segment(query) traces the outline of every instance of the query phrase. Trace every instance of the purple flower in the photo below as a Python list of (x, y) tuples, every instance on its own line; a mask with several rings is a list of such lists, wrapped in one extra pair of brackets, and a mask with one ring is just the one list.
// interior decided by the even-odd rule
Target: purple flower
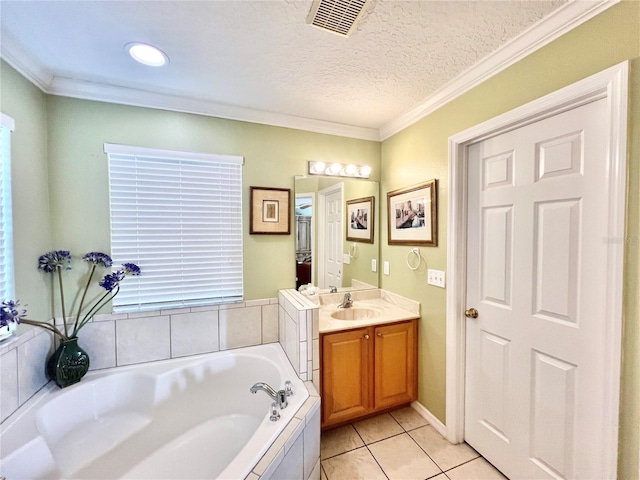
[(42, 270), (48, 273), (54, 272), (58, 269), (62, 269), (71, 270), (71, 255), (69, 251), (61, 250), (56, 251), (51, 251), (40, 256), (38, 262), (38, 269)]
[(136, 264), (130, 263), (125, 263), (122, 265), (124, 268), (124, 273), (125, 275), (138, 276), (141, 274), (141, 269)]
[(103, 253), (97, 252), (89, 252), (83, 256), (83, 260), (84, 260), (96, 266), (100, 265), (104, 267), (111, 267), (113, 263), (112, 259), (107, 255)]
[(119, 270), (113, 273), (105, 275), (103, 279), (99, 284), (102, 287), (109, 292), (115, 289), (124, 278), (125, 274), (123, 270)]
[(19, 324), (22, 317), (26, 316), (26, 309), (19, 311), (19, 301), (14, 301), (11, 300), (2, 302), (0, 309), (0, 327), (6, 327), (9, 323), (14, 322)]

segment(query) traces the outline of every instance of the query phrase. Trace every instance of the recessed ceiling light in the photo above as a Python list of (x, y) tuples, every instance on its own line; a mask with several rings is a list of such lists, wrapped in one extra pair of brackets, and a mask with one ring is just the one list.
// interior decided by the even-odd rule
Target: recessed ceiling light
[(157, 48), (147, 44), (139, 43), (128, 43), (125, 47), (133, 59), (147, 66), (162, 66), (169, 62), (166, 54)]

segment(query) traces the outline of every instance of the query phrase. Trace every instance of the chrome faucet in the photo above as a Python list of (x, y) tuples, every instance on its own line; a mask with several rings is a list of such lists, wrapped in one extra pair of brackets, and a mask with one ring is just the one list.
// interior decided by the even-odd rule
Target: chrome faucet
[(250, 387), (250, 393), (255, 394), (260, 390), (264, 391), (268, 395), (273, 399), (280, 409), (286, 408), (288, 404), (287, 397), (287, 393), (284, 389), (278, 391), (274, 390), (271, 386), (263, 382), (259, 382)]
[(330, 293), (337, 293), (337, 287), (335, 286), (330, 286)]
[(353, 303), (350, 292), (346, 292), (344, 296), (343, 303), (339, 304), (337, 308), (348, 308), (352, 307)]

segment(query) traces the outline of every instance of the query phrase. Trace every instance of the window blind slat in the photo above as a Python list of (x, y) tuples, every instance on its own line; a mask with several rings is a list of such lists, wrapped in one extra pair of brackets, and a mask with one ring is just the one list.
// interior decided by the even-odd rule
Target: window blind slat
[(135, 310), (238, 301), (243, 298), (242, 215), (242, 167), (240, 163), (228, 163), (205, 159), (171, 158), (171, 152), (167, 152), (166, 158), (108, 153), (109, 166), (112, 256), (116, 265), (125, 262), (137, 263), (143, 271), (142, 276), (129, 278), (121, 284), (121, 291), (114, 301), (114, 310)]
[[(9, 126), (5, 125), (0, 125), (0, 301), (11, 299), (14, 295), (13, 286), (14, 282), (13, 277), (13, 242), (12, 219), (11, 192), (11, 131)], [(3, 115), (2, 118), (10, 118)]]

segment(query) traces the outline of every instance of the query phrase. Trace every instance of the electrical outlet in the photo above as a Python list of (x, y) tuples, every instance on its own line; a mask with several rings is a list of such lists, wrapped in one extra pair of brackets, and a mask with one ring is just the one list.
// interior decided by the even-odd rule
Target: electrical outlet
[(343, 264), (350, 264), (350, 260), (351, 258), (349, 254), (343, 254)]
[(445, 272), (440, 270), (428, 269), (427, 273), (429, 274), (427, 278), (428, 284), (443, 288), (445, 288)]
[(383, 264), (383, 271), (384, 275), (390, 275), (390, 265), (388, 261), (384, 261)]
[(376, 272), (377, 270), (377, 261), (376, 259), (372, 259), (371, 262), (371, 268), (372, 272)]

